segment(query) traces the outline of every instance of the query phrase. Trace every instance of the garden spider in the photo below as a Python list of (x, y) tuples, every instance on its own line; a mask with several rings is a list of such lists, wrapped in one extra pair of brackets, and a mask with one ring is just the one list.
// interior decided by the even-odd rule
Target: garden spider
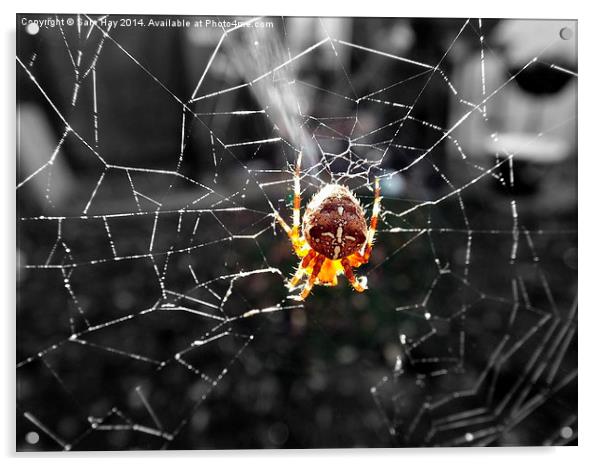
[(366, 291), (367, 278), (362, 276), (359, 281), (354, 274), (352, 269), (368, 262), (370, 257), (378, 220), (381, 198), (379, 180), (375, 178), (374, 199), (373, 208), (369, 228), (366, 222), (365, 213), (359, 202), (347, 187), (336, 183), (327, 184), (314, 196), (307, 206), (301, 223), (301, 198), (300, 179), (302, 152), (299, 152), (294, 177), (293, 226), (289, 226), (276, 211), (274, 216), (289, 237), (296, 255), (301, 259), (296, 272), (289, 282), (288, 289), (293, 289), (305, 275), (309, 276), (300, 294), (293, 298), (304, 301), (315, 284), (330, 286), (337, 285), (337, 275), (343, 273), (357, 292)]

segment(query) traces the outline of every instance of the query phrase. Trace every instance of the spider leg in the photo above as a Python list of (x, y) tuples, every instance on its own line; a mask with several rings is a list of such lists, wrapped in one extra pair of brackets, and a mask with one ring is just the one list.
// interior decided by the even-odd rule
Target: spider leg
[(370, 223), (366, 241), (363, 252), (359, 253), (356, 253), (355, 257), (366, 264), (369, 260), (372, 250), (374, 238), (376, 231), (380, 209), (381, 199), (382, 199), (379, 180), (380, 179), (376, 178), (374, 192), (375, 195)]
[(302, 151), (299, 151), (295, 169), (294, 182), (293, 214), (293, 225), (292, 230), (293, 234), (299, 236), (300, 220), (301, 199), (300, 176), (301, 169)]
[(340, 261), (344, 268), (345, 275), (353, 287), (356, 291), (361, 292), (366, 291), (367, 287), (361, 284), (355, 276), (348, 258), (344, 258)]
[(291, 290), (295, 288), (300, 280), (302, 279), (305, 272), (304, 268), (303, 268), (300, 263), (296, 272), (292, 278), (288, 281), (287, 287)]
[(298, 297), (299, 300), (305, 300), (309, 294), (314, 285), (325, 259), (326, 258), (318, 253), (313, 266), (312, 272), (303, 289), (301, 293)]
[(304, 238), (300, 234), (300, 217), (301, 201), (300, 178), (302, 151), (300, 151), (297, 159), (294, 178), (293, 218), (293, 224), (292, 229), (276, 211), (274, 215), (280, 225), (289, 237), (296, 253), (299, 257), (303, 257), (305, 253), (304, 249), (307, 244)]
[(308, 245), (306, 241), (303, 237), (299, 237), (280, 215), (276, 212), (274, 212), (274, 216), (282, 228), (288, 236), (295, 252), (300, 259), (306, 256), (308, 252)]
[(290, 289), (294, 288), (303, 277), (306, 269), (316, 256), (317, 255), (316, 251), (310, 250), (306, 256), (300, 261), (299, 265), (295, 274), (290, 280), (288, 284), (288, 288)]
[(280, 215), (278, 212), (274, 211), (274, 216), (282, 228), (287, 234), (292, 240), (292, 229)]

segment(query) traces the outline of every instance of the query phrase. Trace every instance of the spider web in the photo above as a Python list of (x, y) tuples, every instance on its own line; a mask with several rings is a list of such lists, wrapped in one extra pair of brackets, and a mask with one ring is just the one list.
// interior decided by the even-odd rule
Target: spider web
[[(576, 443), (577, 328), (576, 271), (567, 258), (576, 251), (576, 221), (569, 215), (540, 210), (532, 201), (514, 193), (516, 153), (499, 143), (492, 159), (475, 158), (462, 127), (477, 119), (498, 143), (497, 122), (489, 118), (496, 99), (505, 97), (522, 71), (542, 62), (537, 52), (495, 86), (485, 73), (489, 63), (502, 61), (489, 42), (487, 24), (478, 19), (456, 20), (441, 55), (418, 60), (340, 37), (329, 20), (314, 19), (315, 31), (296, 44), (287, 18), (242, 18), (239, 24), (200, 28), (188, 37), (211, 45), (209, 54), (195, 56), (194, 81), (187, 94), (170, 87), (169, 63), (150, 64), (127, 48), (128, 38), (143, 32), (110, 23), (121, 16), (54, 15), (58, 25), (42, 30), (32, 50), (17, 46), (17, 71), (52, 119), (58, 138), (45, 163), (29, 173), (19, 173), (17, 355), (17, 441), (19, 449), (243, 448), (247, 447), (541, 445)], [(371, 262), (356, 272), (368, 277), (369, 291), (358, 295), (347, 286), (317, 287), (305, 303), (294, 302), (285, 286), (296, 265), (288, 240), (275, 222), (274, 211), (291, 218), (294, 161), (303, 149), (302, 205), (327, 182), (347, 184), (370, 212), (374, 177), (380, 177), (385, 198)], [(117, 124), (111, 110), (152, 100), (159, 123), (175, 144), (164, 149), (159, 160), (114, 155), (122, 141), (108, 136)], [(80, 151), (91, 175), (79, 178), (81, 189), (66, 205), (55, 202), (60, 183), (53, 166), (70, 151)], [(472, 44), (479, 60), (467, 90), (445, 71), (447, 62), (462, 44)], [(138, 74), (135, 82), (122, 82), (128, 93), (116, 107), (105, 104), (118, 89), (101, 85), (103, 78), (114, 77), (113, 62)], [(449, 121), (429, 121), (424, 109), (448, 101), (460, 111)], [(42, 74), (49, 56), (60, 56), (72, 74)], [(136, 151), (143, 152), (154, 135), (136, 133)], [(44, 195), (28, 189), (40, 178), (46, 186)], [(575, 74), (555, 63), (542, 64), (560, 74)], [(550, 126), (533, 135), (533, 141), (558, 129)], [(18, 16), (17, 32), (20, 42), (27, 36)], [(558, 36), (540, 52), (560, 46)], [(573, 123), (577, 114), (566, 114), (562, 121)], [(76, 26), (61, 24), (66, 18), (76, 18)], [(20, 130), (19, 141), (35, 136)], [(349, 55), (366, 67), (349, 65)], [(148, 118), (138, 109), (134, 120)]]

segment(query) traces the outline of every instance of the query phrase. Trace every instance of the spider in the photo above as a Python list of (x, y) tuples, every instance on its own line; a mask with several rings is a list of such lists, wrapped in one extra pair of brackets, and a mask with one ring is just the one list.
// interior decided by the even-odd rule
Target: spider
[(302, 153), (300, 151), (296, 165), (294, 179), (293, 224), (292, 229), (277, 212), (273, 215), (290, 238), (294, 251), (300, 260), (298, 268), (288, 284), (289, 289), (294, 289), (306, 274), (308, 277), (300, 294), (293, 297), (298, 300), (305, 300), (315, 284), (327, 286), (337, 286), (337, 276), (343, 273), (356, 291), (361, 292), (367, 290), (367, 280), (365, 276), (358, 280), (352, 269), (368, 262), (370, 257), (379, 215), (381, 198), (379, 180), (375, 178), (374, 200), (369, 229), (365, 217), (365, 213), (359, 202), (347, 187), (336, 183), (327, 184), (314, 196), (307, 206), (301, 223), (301, 201), (300, 178)]

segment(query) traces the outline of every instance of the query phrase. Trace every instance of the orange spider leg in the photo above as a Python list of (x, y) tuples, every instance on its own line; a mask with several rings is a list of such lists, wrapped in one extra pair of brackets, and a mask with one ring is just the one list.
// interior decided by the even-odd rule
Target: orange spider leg
[(305, 300), (309, 294), (314, 285), (320, 271), (322, 267), (325, 257), (317, 253), (317, 257), (313, 266), (311, 274), (304, 287), (304, 288), (298, 298), (301, 300)]
[(362, 263), (367, 263), (371, 255), (372, 249), (380, 212), (380, 206), (382, 197), (378, 178), (376, 178), (374, 191), (375, 195), (369, 229), (367, 235), (367, 237), (363, 252), (356, 253), (352, 255), (352, 258), (358, 260)]
[(361, 292), (365, 291), (367, 287), (366, 287), (359, 282), (355, 276), (348, 258), (344, 258), (340, 261), (343, 266), (345, 274), (348, 280), (356, 291)]
[(297, 159), (294, 178), (293, 218), (293, 224), (292, 228), (286, 223), (278, 213), (275, 213), (275, 217), (290, 239), (296, 254), (301, 258), (307, 254), (307, 244), (304, 238), (300, 234), (300, 217), (301, 201), (300, 176), (302, 153), (301, 150)]
[(295, 169), (294, 182), (293, 214), (293, 224), (292, 231), (293, 235), (299, 236), (300, 219), (301, 199), (300, 176), (302, 155), (302, 151), (300, 151), (297, 160)]
[(294, 276), (290, 280), (288, 284), (289, 289), (294, 288), (303, 277), (306, 272), (306, 269), (315, 258), (317, 254), (314, 250), (310, 250), (304, 258), (300, 262), (296, 272)]
[(291, 290), (297, 286), (298, 282), (302, 279), (305, 272), (304, 268), (303, 268), (300, 263), (299, 265), (296, 272), (292, 278), (288, 281), (287, 287)]
[(304, 238), (298, 236), (293, 234), (293, 230), (291, 228), (282, 218), (277, 212), (274, 212), (274, 216), (282, 228), (288, 236), (295, 252), (299, 258), (306, 256), (309, 250), (308, 245)]

